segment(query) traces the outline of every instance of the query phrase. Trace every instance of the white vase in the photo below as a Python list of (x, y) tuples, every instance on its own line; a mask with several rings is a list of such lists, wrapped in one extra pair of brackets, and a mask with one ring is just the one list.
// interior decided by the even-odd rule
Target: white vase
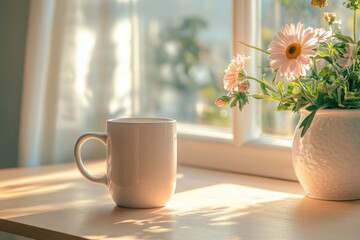
[[(300, 136), (301, 130), (298, 125), (295, 131), (292, 148), (293, 164), (297, 178), (309, 197), (318, 199), (329, 200), (349, 200), (360, 199), (360, 110), (325, 109), (327, 110), (318, 110), (310, 127), (303, 137)], [(301, 114), (300, 123), (310, 113), (302, 109)]]

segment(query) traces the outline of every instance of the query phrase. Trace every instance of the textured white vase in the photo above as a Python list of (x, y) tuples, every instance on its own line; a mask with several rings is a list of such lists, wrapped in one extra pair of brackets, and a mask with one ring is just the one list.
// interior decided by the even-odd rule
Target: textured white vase
[[(347, 200), (360, 199), (360, 110), (325, 109), (327, 110), (319, 110), (316, 114), (310, 127), (301, 139), (301, 129), (297, 127), (294, 135), (292, 148), (293, 164), (298, 180), (307, 193), (308, 197), (327, 200)], [(304, 109), (301, 113), (300, 122), (310, 113)]]

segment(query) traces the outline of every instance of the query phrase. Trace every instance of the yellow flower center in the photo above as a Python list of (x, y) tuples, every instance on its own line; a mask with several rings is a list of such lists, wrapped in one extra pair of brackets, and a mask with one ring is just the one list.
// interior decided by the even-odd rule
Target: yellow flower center
[(292, 43), (287, 47), (286, 52), (286, 57), (289, 59), (295, 59), (300, 55), (301, 51), (301, 45), (299, 43), (295, 42), (296, 43)]

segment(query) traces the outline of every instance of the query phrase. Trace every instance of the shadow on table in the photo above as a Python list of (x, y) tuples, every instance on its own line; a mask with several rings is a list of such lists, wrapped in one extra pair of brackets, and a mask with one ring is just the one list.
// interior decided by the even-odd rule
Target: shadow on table
[(352, 239), (360, 234), (360, 229), (353, 226), (360, 226), (360, 219), (355, 217), (360, 215), (360, 201), (338, 202), (330, 202), (305, 198), (284, 199), (279, 201), (259, 203), (245, 207), (219, 206), (206, 206), (202, 208), (187, 210), (166, 208), (158, 209), (145, 209), (139, 210), (116, 207), (102, 211), (95, 211), (88, 215), (83, 224), (93, 226), (100, 222), (104, 223), (101, 228), (87, 233), (89, 237), (115, 238), (119, 237), (133, 237), (137, 239), (260, 239)]

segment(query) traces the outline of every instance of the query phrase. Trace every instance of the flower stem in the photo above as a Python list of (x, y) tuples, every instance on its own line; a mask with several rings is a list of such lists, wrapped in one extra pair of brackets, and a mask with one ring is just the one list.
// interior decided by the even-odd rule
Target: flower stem
[(262, 49), (248, 44), (242, 41), (239, 41), (240, 43), (246, 46), (257, 50), (262, 52), (266, 54), (271, 54), (265, 50)]
[(277, 90), (276, 90), (269, 84), (265, 81), (261, 81), (253, 77), (249, 76), (247, 76), (247, 79), (250, 79), (255, 81), (259, 83), (260, 84), (264, 84), (266, 87), (267, 88), (273, 92), (276, 93), (278, 93)]
[(297, 79), (297, 81), (299, 84), (302, 90), (304, 98), (308, 100), (312, 105), (316, 105), (315, 101), (309, 96), (307, 95), (307, 91), (305, 87), (300, 80), (301, 79)]
[(353, 24), (353, 28), (354, 40), (355, 44), (357, 42), (356, 37), (356, 29), (357, 17), (356, 8), (354, 8)]

